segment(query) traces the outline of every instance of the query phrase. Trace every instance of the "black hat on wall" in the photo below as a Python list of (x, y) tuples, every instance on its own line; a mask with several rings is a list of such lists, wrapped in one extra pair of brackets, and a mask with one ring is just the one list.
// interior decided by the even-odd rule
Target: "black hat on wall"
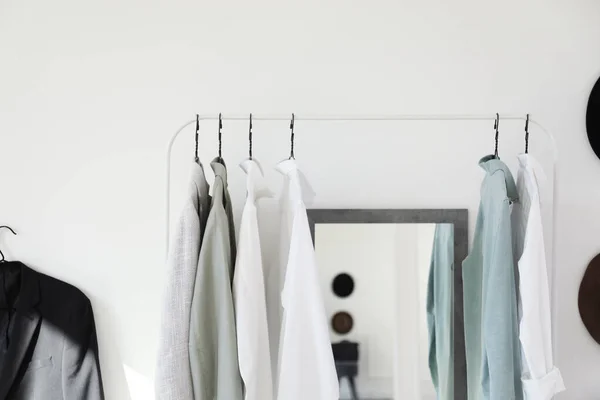
[(593, 88), (589, 99), (586, 117), (586, 125), (589, 142), (597, 156), (600, 158), (600, 78)]
[(582, 321), (593, 339), (600, 344), (600, 255), (597, 255), (590, 263), (585, 271), (584, 276), (581, 282), (579, 291), (578, 302), (579, 310)]

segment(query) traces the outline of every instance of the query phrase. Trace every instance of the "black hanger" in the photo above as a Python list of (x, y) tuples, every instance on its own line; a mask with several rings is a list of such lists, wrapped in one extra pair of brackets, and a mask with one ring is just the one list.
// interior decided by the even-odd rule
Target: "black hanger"
[(222, 130), (223, 126), (222, 119), (222, 115), (223, 114), (219, 113), (219, 117), (218, 134), (218, 161), (223, 164), (224, 164), (222, 156)]
[(252, 148), (253, 144), (252, 139), (253, 132), (252, 131), (253, 126), (252, 119), (252, 113), (250, 113), (249, 118), (249, 159), (252, 160), (253, 156), (252, 152)]
[[(8, 226), (0, 226), (0, 229), (4, 228), (9, 230), (15, 235), (17, 235), (15, 231), (11, 228)], [(0, 249), (0, 254), (2, 258), (0, 259), (0, 263), (6, 263), (5, 257), (1, 250)]]
[(496, 118), (494, 123), (495, 135), (495, 149), (494, 156), (497, 160), (499, 158), (498, 156), (498, 152), (499, 132), (499, 126), (500, 118), (498, 113), (496, 113)]
[(296, 159), (295, 158), (294, 151), (294, 143), (295, 135), (294, 130), (295, 120), (295, 116), (293, 112), (290, 124), (291, 135), (290, 142), (290, 155), (289, 159), (292, 160)]
[(195, 162), (199, 162), (198, 151), (199, 131), (199, 116), (200, 115), (196, 114), (196, 123), (195, 142)]
[(525, 154), (528, 154), (529, 146), (529, 125), (530, 117), (528, 113), (526, 116), (525, 131), (526, 135), (525, 136)]

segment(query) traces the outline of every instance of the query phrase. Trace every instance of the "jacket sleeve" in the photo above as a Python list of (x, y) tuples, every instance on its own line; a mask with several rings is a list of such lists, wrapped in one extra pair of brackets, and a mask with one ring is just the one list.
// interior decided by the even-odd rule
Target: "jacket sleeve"
[(188, 399), (192, 397), (192, 378), (190, 368), (190, 361), (187, 346), (189, 335), (189, 323), (194, 281), (196, 274), (201, 238), (200, 239), (201, 227), (197, 210), (194, 205), (190, 200), (184, 207), (180, 215), (169, 244), (167, 263), (168, 277), (163, 298), (159, 345), (157, 355), (155, 383), (155, 398), (161, 400), (165, 399), (182, 398)]
[(98, 345), (93, 311), (90, 302), (86, 299), (85, 306), (72, 319), (72, 335), (66, 339), (63, 351), (62, 368), (63, 372), (62, 377), (63, 394), (65, 399), (104, 400), (104, 394), (98, 352)]
[(495, 234), (491, 241), (491, 256), (487, 273), (487, 278), (484, 283), (485, 293), (483, 316), (484, 344), (483, 390), (488, 400), (505, 400), (522, 399), (522, 394), (520, 382), (520, 363), (518, 338), (515, 269), (512, 247), (509, 201), (507, 197), (498, 209), (493, 212), (498, 217), (494, 220), (498, 224), (494, 230)]

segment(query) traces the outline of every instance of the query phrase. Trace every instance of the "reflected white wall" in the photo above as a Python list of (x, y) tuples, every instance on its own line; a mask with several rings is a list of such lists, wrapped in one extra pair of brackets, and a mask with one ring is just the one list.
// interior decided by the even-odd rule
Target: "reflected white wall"
[[(327, 314), (331, 318), (337, 311), (347, 311), (353, 316), (355, 325), (352, 331), (347, 335), (340, 336), (330, 329), (332, 341), (348, 340), (360, 343), (360, 359), (357, 385), (361, 394), (370, 398), (390, 398), (393, 392), (393, 374), (394, 360), (393, 353), (395, 318), (395, 294), (396, 286), (393, 279), (395, 266), (395, 225), (391, 224), (317, 224), (315, 230), (317, 263), (319, 267)], [(346, 298), (340, 298), (334, 295), (331, 289), (332, 280), (338, 273), (349, 273), (355, 280), (355, 289), (353, 294)], [(347, 383), (343, 381), (342, 398), (349, 398)]]
[[(436, 224), (416, 224), (417, 238), (418, 287), (419, 315), (426, 315), (426, 308), (427, 288), (435, 230)], [(430, 378), (428, 359), (428, 328), (426, 318), (419, 318), (419, 355), (418, 359), (419, 363), (419, 375), (420, 399), (425, 400), (436, 400), (436, 395), (432, 380)]]
[[(315, 230), (317, 259), (328, 317), (340, 311), (347, 311), (354, 317), (355, 326), (348, 335), (338, 335), (330, 329), (332, 341), (348, 340), (360, 343), (360, 360), (357, 384), (360, 395), (369, 398), (428, 399), (435, 395), (429, 374), (427, 358), (428, 352), (428, 336), (425, 305), (428, 275), (435, 224), (317, 224)], [(332, 292), (331, 285), (334, 278), (338, 273), (348, 273), (355, 279), (355, 292), (347, 298), (339, 298)], [(341, 398), (350, 398), (347, 385), (343, 381)]]

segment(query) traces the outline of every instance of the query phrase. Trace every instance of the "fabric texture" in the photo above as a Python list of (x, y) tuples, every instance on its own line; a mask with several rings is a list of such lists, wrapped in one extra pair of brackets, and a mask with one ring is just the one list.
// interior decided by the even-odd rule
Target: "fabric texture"
[(15, 400), (32, 400), (36, 399), (53, 400), (75, 399), (104, 400), (104, 394), (98, 354), (98, 346), (93, 311), (89, 299), (78, 289), (64, 282), (37, 272), (18, 262), (10, 262), (2, 265), (0, 269), (0, 314), (5, 326), (9, 328), (0, 348), (0, 399)]
[(519, 169), (517, 183), (519, 202), (514, 205), (512, 219), (515, 259), (518, 260), (520, 304), (520, 338), (522, 354), (522, 377), (525, 400), (551, 400), (556, 393), (566, 390), (559, 370), (554, 366), (551, 331), (552, 333), (550, 293), (543, 232), (540, 187), (546, 179), (540, 164), (530, 155), (522, 153), (519, 157)]
[(481, 189), (481, 198), (472, 251), (463, 263), (464, 312), (468, 393), (468, 400), (521, 400), (523, 396), (521, 381), (520, 352), (518, 333), (516, 284), (511, 229), (511, 202), (517, 201), (517, 192), (514, 180), (507, 166), (501, 161), (493, 156), (487, 156), (480, 161), (480, 165), (486, 172)]
[(453, 400), (454, 396), (454, 358), (453, 345), (454, 341), (453, 328), (453, 305), (454, 235), (454, 224), (437, 224), (435, 230), (432, 254), (428, 280), (427, 295), (427, 318), (429, 334), (429, 368), (438, 399)]
[(273, 400), (273, 386), (265, 293), (265, 282), (258, 221), (257, 202), (260, 198), (273, 196), (265, 183), (260, 165), (253, 159), (242, 162), (241, 166), (247, 175), (247, 197), (241, 220), (238, 248), (234, 278), (234, 293), (237, 333), (238, 354), (240, 373), (245, 387), (244, 400)]
[(324, 304), (321, 292), (315, 254), (307, 217), (305, 202), (314, 195), (303, 175), (298, 169), (295, 160), (286, 160), (278, 164), (277, 169), (285, 176), (284, 191), (281, 204), (282, 227), (280, 248), (282, 264), (280, 272), (283, 279), (283, 288), (281, 292), (281, 304), (283, 308), (279, 346), (277, 390), (277, 400), (339, 400), (339, 387), (332, 350)]
[(189, 348), (194, 400), (242, 400), (242, 384), (238, 364), (238, 357), (232, 287), (232, 282), (234, 273), (235, 247), (231, 206), (227, 186), (227, 174), (225, 165), (215, 159), (211, 164), (215, 174), (212, 203), (199, 256), (192, 303), (190, 325)]
[(190, 400), (194, 399), (189, 353), (189, 337), (192, 297), (197, 268), (202, 235), (205, 225), (210, 205), (209, 187), (201, 164), (193, 163), (190, 182), (186, 199), (170, 242), (167, 260), (168, 275), (162, 318), (155, 384), (156, 400)]

